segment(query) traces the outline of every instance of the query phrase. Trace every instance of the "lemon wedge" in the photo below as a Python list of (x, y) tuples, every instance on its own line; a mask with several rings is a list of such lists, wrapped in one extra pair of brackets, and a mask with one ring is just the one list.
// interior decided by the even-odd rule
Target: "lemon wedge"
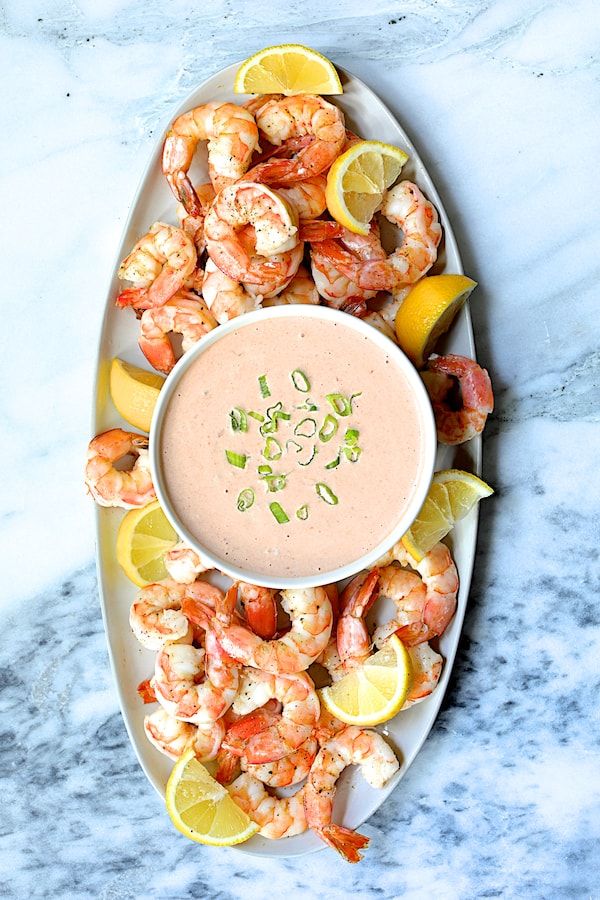
[(327, 178), (326, 198), (329, 211), (335, 220), (355, 233), (365, 235), (369, 233), (369, 224), (375, 212), (381, 204), (384, 192), (395, 182), (408, 157), (406, 153), (397, 147), (377, 141), (362, 141), (353, 145), (334, 162), (329, 171)]
[(286, 95), (306, 93), (325, 95), (342, 94), (343, 90), (339, 77), (331, 61), (313, 49), (299, 44), (282, 44), (268, 47), (258, 52), (243, 62), (237, 72), (234, 84), (234, 93), (260, 94), (279, 93)]
[(116, 553), (117, 559), (128, 578), (139, 587), (166, 579), (168, 575), (163, 560), (163, 554), (177, 543), (179, 539), (177, 534), (168, 521), (157, 499), (143, 507), (129, 511), (120, 523), (116, 544)]
[(460, 519), (464, 518), (480, 500), (493, 494), (493, 489), (476, 475), (462, 470), (450, 469), (435, 474), (426, 499), (417, 517), (402, 539), (404, 547), (416, 561), (422, 560), (425, 554), (439, 541), (443, 539)]
[(424, 277), (413, 287), (401, 304), (397, 312), (395, 324), (398, 341), (401, 348), (418, 368), (424, 365), (440, 336), (448, 330), (453, 320), (478, 283), (464, 275), (454, 274), (444, 274), (435, 276)]
[(195, 757), (194, 752), (190, 749), (178, 759), (168, 780), (166, 791), (166, 807), (172, 822), (181, 833), (195, 842), (215, 846), (230, 846), (244, 842), (255, 834), (259, 828), (233, 800), (226, 789), (210, 776), (207, 770)]
[(115, 357), (111, 362), (110, 375), (110, 391), (113, 402), (118, 412), (128, 423), (149, 434), (153, 411), (165, 378), (126, 362)]
[(381, 649), (368, 658), (366, 662), (336, 682), (320, 691), (321, 700), (330, 713), (345, 723), (360, 726), (373, 726), (387, 721), (397, 714), (405, 702), (410, 686), (412, 669), (408, 652), (396, 635), (392, 635)]

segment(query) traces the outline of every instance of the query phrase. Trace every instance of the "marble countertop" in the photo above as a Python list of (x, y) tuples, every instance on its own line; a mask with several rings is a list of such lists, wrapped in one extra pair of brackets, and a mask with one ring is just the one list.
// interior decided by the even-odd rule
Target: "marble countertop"
[[(0, 183), (9, 218), (2, 223), (5, 276), (2, 368), (2, 580), (0, 584), (3, 808), (0, 847), (0, 895), (18, 898), (261, 898), (270, 896), (344, 898), (600, 897), (598, 510), (599, 364), (597, 199), (600, 12), (594, 0), (407, 0), (403, 3), (315, 0), (291, 5), (215, 0), (204, 13), (184, 1), (88, 0), (8, 1), (0, 21), (3, 144)], [(390, 799), (363, 829), (373, 840), (363, 863), (352, 868), (330, 852), (281, 862), (191, 845), (173, 831), (129, 746), (112, 685), (95, 586), (92, 515), (79, 478), (88, 433), (94, 362), (104, 289), (127, 208), (160, 124), (172, 106), (205, 76), (265, 45), (292, 40), (311, 44), (367, 81), (390, 106), (414, 139), (440, 191), (458, 237), (466, 271), (480, 282), (471, 306), (480, 358), (491, 371), (498, 405), (486, 432), (483, 473), (498, 494), (483, 506), (476, 570), (457, 665), (441, 712), (425, 748)]]

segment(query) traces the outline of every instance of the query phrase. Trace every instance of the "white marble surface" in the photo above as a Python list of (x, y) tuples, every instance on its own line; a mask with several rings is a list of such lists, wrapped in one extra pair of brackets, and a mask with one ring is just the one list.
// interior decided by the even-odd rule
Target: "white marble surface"
[[(465, 0), (349, 1), (315, 0), (289, 5), (229, 0), (202, 5), (152, 0), (7, 0), (0, 18), (0, 62), (3, 88), (1, 192), (8, 215), (3, 216), (2, 475), (0, 538), (3, 577), (0, 583), (3, 811), (0, 844), (0, 895), (12, 897), (188, 898), (345, 897), (351, 892), (359, 898), (600, 897), (598, 517), (599, 357), (597, 309), (600, 9), (594, 0)], [(441, 713), (425, 748), (395, 793), (363, 830), (373, 839), (364, 863), (352, 868), (330, 853), (280, 863), (194, 846), (173, 832), (129, 747), (111, 683), (94, 580), (92, 514), (80, 487), (102, 297), (122, 223), (147, 155), (170, 107), (206, 75), (266, 44), (290, 40), (310, 43), (367, 81), (396, 112), (429, 166), (454, 224), (467, 271), (480, 282), (472, 307), (480, 356), (492, 373), (498, 406), (486, 433), (484, 475), (499, 491), (483, 508), (478, 561), (457, 667)]]

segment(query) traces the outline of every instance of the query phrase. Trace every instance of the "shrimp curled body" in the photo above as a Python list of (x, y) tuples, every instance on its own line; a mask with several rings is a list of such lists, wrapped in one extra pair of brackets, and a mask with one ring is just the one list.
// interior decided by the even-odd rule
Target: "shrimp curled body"
[[(120, 507), (126, 509), (131, 509), (144, 506), (156, 497), (151, 477), (148, 456), (148, 437), (116, 428), (97, 435), (89, 444), (85, 474), (85, 482), (87, 490), (98, 504), (107, 507)], [(133, 455), (137, 458), (129, 472), (116, 469), (114, 463), (129, 455)]]

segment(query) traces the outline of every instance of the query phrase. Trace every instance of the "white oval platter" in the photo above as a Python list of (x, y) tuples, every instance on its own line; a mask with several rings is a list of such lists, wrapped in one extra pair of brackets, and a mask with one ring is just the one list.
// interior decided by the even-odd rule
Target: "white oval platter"
[[(118, 566), (115, 555), (116, 534), (123, 510), (97, 508), (97, 567), (100, 599), (111, 661), (124, 721), (134, 750), (150, 782), (162, 797), (172, 763), (149, 744), (143, 730), (144, 717), (151, 707), (144, 707), (136, 692), (137, 684), (152, 673), (154, 655), (140, 646), (130, 630), (128, 622), (129, 607), (137, 591)], [(401, 766), (395, 778), (381, 791), (366, 785), (358, 771), (348, 768), (339, 780), (334, 810), (334, 821), (355, 829), (370, 817), (394, 790), (416, 756), (431, 729), (447, 687), (461, 631), (474, 562), (477, 532), (477, 510), (456, 526), (448, 540), (461, 578), (456, 615), (440, 641), (440, 651), (446, 660), (437, 690), (428, 698), (379, 728), (396, 750)], [(149, 368), (137, 345), (138, 327), (132, 312), (115, 309), (114, 301), (119, 289), (117, 265), (156, 219), (176, 224), (174, 200), (160, 169), (164, 130), (160, 135), (134, 197), (104, 301), (106, 308), (100, 341), (92, 426), (93, 435), (115, 426), (129, 428), (116, 411), (110, 399), (108, 377), (111, 358), (116, 357)], [(415, 181), (438, 209), (443, 230), (443, 239), (438, 260), (431, 274), (462, 272), (461, 260), (451, 226), (435, 187), (408, 136), (382, 101), (361, 80), (340, 69), (344, 94), (331, 99), (344, 110), (348, 127), (364, 138), (381, 140), (402, 147), (410, 157), (400, 176)], [(325, 845), (310, 831), (301, 835), (275, 842), (256, 836), (234, 849), (251, 854), (280, 857), (295, 856), (323, 849)], [(164, 125), (186, 110), (213, 100), (243, 102), (232, 93), (236, 64), (211, 77), (186, 97)], [(458, 467), (479, 473), (481, 465), (481, 440), (479, 436), (460, 448), (438, 447), (436, 469)], [(438, 351), (476, 357), (469, 310), (465, 306)], [(194, 184), (207, 180), (205, 150), (199, 150), (192, 172)], [(390, 610), (377, 610), (377, 618), (385, 622)], [(167, 814), (157, 808), (157, 816)]]

